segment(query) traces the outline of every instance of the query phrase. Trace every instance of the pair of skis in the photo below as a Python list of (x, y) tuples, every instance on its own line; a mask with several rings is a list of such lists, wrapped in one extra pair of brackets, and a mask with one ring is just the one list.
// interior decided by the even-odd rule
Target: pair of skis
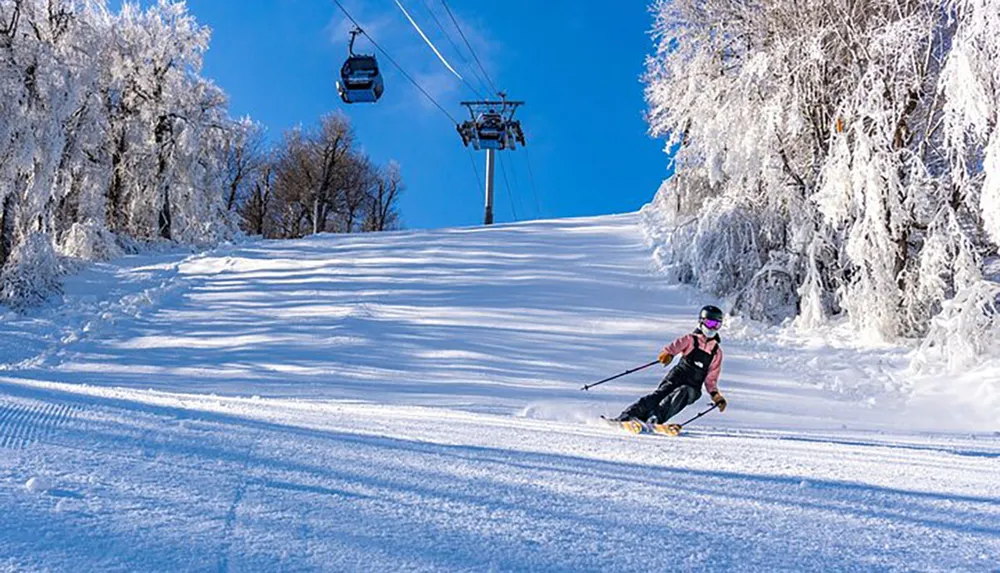
[(613, 420), (601, 416), (601, 419), (613, 427), (618, 427), (635, 434), (657, 434), (669, 436), (678, 436), (684, 427), (692, 422), (705, 415), (717, 408), (718, 404), (712, 404), (709, 408), (681, 424), (664, 424), (650, 423), (634, 418), (623, 421)]
[[(676, 436), (680, 434), (683, 427), (717, 408), (718, 404), (713, 403), (711, 407), (681, 424), (651, 424), (635, 418), (623, 421), (613, 420), (601, 416), (601, 419), (610, 425), (624, 429), (635, 434), (651, 433), (672, 436)], [(633, 368), (591, 384), (585, 385), (580, 389), (586, 391), (591, 388), (648, 368), (660, 363), (658, 359), (647, 364)]]
[(613, 427), (618, 427), (634, 434), (659, 434), (669, 436), (676, 436), (680, 434), (683, 426), (679, 424), (652, 424), (634, 418), (624, 421), (620, 421), (606, 418), (602, 416), (601, 419), (609, 425)]

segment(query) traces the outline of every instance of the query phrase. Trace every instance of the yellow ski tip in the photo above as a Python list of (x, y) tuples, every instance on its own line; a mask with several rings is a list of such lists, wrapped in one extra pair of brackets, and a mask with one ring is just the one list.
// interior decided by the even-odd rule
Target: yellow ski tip
[(654, 431), (657, 433), (670, 436), (676, 436), (680, 434), (682, 427), (677, 424), (655, 424), (654, 427)]
[(635, 434), (639, 434), (643, 432), (643, 427), (641, 423), (634, 420), (627, 421), (621, 422), (622, 427), (627, 430)]

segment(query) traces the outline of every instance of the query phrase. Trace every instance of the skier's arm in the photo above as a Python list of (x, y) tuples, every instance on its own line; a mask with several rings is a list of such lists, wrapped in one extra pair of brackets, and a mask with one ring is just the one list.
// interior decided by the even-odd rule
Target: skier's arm
[(682, 355), (686, 355), (693, 347), (692, 335), (688, 334), (678, 338), (664, 348), (664, 352), (673, 356)]
[(720, 345), (717, 350), (708, 370), (705, 381), (705, 387), (710, 395), (718, 392), (718, 381), (720, 376), (723, 357), (723, 351)]

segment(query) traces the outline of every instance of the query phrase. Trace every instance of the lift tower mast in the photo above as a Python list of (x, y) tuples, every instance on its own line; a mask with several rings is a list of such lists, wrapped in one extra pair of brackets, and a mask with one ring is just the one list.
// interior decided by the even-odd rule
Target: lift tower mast
[(512, 119), (518, 107), (525, 104), (521, 101), (508, 101), (504, 92), (499, 92), (500, 101), (477, 101), (461, 102), (470, 112), (470, 119), (456, 126), (465, 146), (471, 145), (475, 150), (486, 150), (486, 181), (485, 186), (486, 198), (484, 224), (489, 225), (493, 224), (493, 210), (495, 159), (495, 151), (515, 150), (518, 144), (526, 146), (524, 134), (519, 121)]

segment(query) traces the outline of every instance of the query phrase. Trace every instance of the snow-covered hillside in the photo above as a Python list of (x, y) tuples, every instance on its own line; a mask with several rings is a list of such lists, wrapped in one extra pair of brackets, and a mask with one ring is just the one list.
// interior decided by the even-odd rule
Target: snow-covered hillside
[(504, 226), (254, 243), (197, 255), (179, 253), (130, 258), (92, 268), (66, 283), (65, 303), (25, 316), (6, 313), (0, 331), (0, 570), (422, 571), (427, 570), (636, 571), (659, 570), (997, 570), (1000, 565), (1000, 448), (996, 412), (965, 403), (943, 383), (929, 388), (906, 377), (907, 350), (856, 348), (847, 336), (805, 337), (737, 322), (723, 333), (727, 356), (721, 384), (731, 409), (702, 419), (680, 438), (629, 435), (595, 423), (655, 386), (661, 373), (650, 370), (583, 392), (579, 386), (651, 360), (663, 344), (690, 330), (706, 297), (656, 276), (635, 215)]

